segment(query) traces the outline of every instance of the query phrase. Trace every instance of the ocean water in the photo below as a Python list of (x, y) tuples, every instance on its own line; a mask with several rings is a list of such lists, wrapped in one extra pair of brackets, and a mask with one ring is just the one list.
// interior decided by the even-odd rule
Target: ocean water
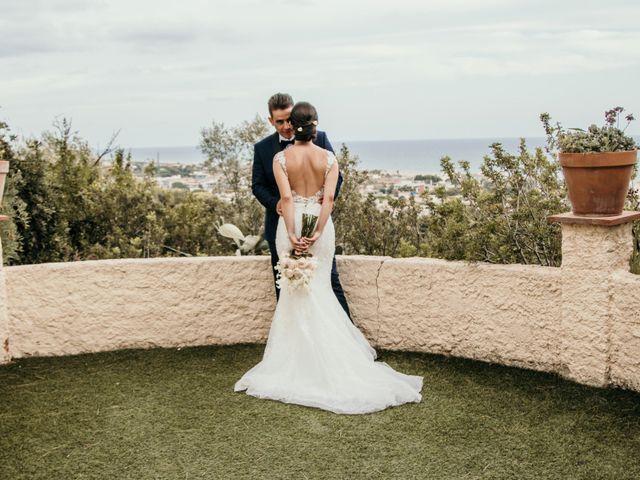
[[(394, 141), (364, 141), (344, 142), (352, 153), (358, 155), (362, 169), (378, 169), (390, 171), (402, 171), (418, 173), (437, 173), (441, 172), (440, 159), (445, 156), (449, 156), (454, 162), (465, 160), (470, 162), (472, 171), (478, 171), (484, 157), (491, 153), (490, 144), (500, 142), (509, 153), (518, 153), (520, 142), (520, 138), (496, 138), (494, 139), (441, 139)], [(526, 139), (529, 149), (545, 145), (545, 138)], [(338, 152), (339, 145), (334, 144), (334, 149)]]
[[(484, 156), (490, 153), (490, 145), (495, 142), (500, 142), (508, 152), (517, 154), (520, 138), (487, 138), (485, 139), (441, 139), (392, 141), (332, 141), (333, 149), (338, 152), (342, 143), (346, 144), (351, 153), (359, 156), (359, 168), (369, 170), (376, 169), (420, 173), (440, 173), (440, 159), (444, 156), (450, 156), (454, 161), (465, 160), (470, 162), (473, 171), (478, 171)], [(164, 163), (196, 164), (204, 162), (204, 157), (197, 147), (185, 146), (181, 147), (150, 147), (130, 149), (134, 161), (158, 161)], [(545, 139), (540, 137), (526, 139), (529, 150), (544, 146)]]

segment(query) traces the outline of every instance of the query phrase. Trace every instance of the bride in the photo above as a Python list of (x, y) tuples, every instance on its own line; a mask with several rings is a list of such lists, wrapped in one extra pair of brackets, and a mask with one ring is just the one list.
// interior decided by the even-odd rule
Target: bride
[[(421, 402), (422, 377), (406, 375), (395, 371), (384, 362), (375, 362), (376, 354), (364, 336), (352, 323), (333, 293), (330, 278), (335, 245), (335, 233), (331, 215), (338, 176), (338, 164), (333, 153), (313, 144), (318, 116), (315, 108), (310, 103), (300, 102), (293, 107), (290, 120), (295, 132), (295, 144), (274, 156), (273, 168), (284, 209), (277, 228), (276, 243), (279, 258), (283, 259), (293, 249), (297, 252), (309, 252), (317, 263), (307, 288), (292, 288), (284, 278), (262, 361), (247, 372), (235, 385), (235, 391), (243, 391), (252, 396), (319, 408), (342, 414), (363, 414), (410, 402)], [(317, 227), (311, 238), (300, 238), (303, 212), (318, 216)]]

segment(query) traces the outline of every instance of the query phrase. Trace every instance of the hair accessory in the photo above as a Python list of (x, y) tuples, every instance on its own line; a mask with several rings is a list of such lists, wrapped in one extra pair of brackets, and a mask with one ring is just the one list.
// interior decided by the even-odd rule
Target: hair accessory
[(303, 130), (303, 128), (302, 127), (298, 127), (297, 130), (298, 132), (302, 132)]
[(312, 121), (312, 124), (315, 126), (319, 125), (318, 124), (318, 122), (319, 121), (316, 120)]

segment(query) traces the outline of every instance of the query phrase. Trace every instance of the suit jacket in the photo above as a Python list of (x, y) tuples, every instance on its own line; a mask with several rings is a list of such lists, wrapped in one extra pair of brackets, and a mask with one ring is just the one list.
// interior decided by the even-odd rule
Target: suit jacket
[[(263, 139), (254, 145), (254, 155), (252, 175), (252, 191), (254, 195), (262, 205), (266, 208), (265, 223), (265, 239), (270, 243), (274, 243), (279, 216), (276, 211), (277, 202), (281, 199), (273, 171), (273, 159), (276, 153), (281, 151), (279, 140), (279, 136), (276, 131), (275, 133)], [(320, 147), (333, 152), (333, 149), (327, 137), (325, 132), (318, 131), (314, 143)], [(336, 198), (343, 180), (340, 173), (336, 189), (335, 196)]]

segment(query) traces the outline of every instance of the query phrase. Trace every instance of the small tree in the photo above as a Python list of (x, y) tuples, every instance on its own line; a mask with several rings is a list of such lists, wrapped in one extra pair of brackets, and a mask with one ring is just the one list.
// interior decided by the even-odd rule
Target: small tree
[(336, 224), (336, 242), (345, 254), (388, 255), (392, 256), (401, 255), (408, 256), (416, 254), (421, 241), (419, 216), (420, 208), (413, 199), (389, 199), (387, 208), (379, 208), (374, 196), (370, 194), (364, 197), (360, 191), (361, 187), (368, 181), (368, 172), (357, 169), (359, 158), (350, 154), (347, 146), (343, 144), (337, 157), (344, 180), (334, 208), (333, 217)]
[(561, 257), (560, 230), (558, 224), (548, 224), (547, 216), (568, 210), (565, 200), (565, 187), (559, 175), (559, 165), (544, 154), (540, 147), (532, 155), (527, 149), (523, 138), (517, 155), (508, 154), (499, 142), (491, 145), (492, 154), (485, 157), (481, 169), (483, 181), (471, 175), (469, 162), (460, 162), (461, 170), (457, 170), (449, 157), (444, 157), (441, 161), (443, 172), (452, 184), (460, 189), (460, 198), (448, 198), (444, 187), (435, 188), (435, 199), (425, 196), (430, 211), (428, 237), (425, 253), (449, 259), (459, 259), (497, 263), (517, 263), (559, 266)]
[(19, 173), (15, 174), (13, 172), (16, 168), (16, 155), (14, 149), (14, 145), (16, 141), (16, 137), (10, 133), (9, 127), (7, 123), (0, 121), (0, 160), (9, 161), (11, 169), (5, 181), (4, 193), (2, 203), (1, 214), (9, 216), (8, 221), (0, 222), (0, 236), (2, 240), (2, 261), (5, 263), (12, 263), (18, 260), (22, 251), (22, 237), (16, 226), (16, 219), (18, 218), (25, 222), (28, 217), (27, 207), (24, 201), (17, 195), (18, 191), (17, 185), (22, 181), (21, 177)]
[(255, 233), (259, 232), (263, 225), (264, 211), (262, 207), (253, 196), (251, 190), (251, 168), (253, 156), (253, 145), (268, 134), (269, 130), (267, 122), (257, 115), (252, 121), (245, 121), (234, 127), (227, 127), (221, 122), (213, 122), (212, 126), (201, 130), (201, 136), (200, 149), (206, 156), (205, 166), (209, 168), (212, 172), (221, 174), (225, 182), (224, 189), (232, 191), (232, 204), (235, 212), (229, 217), (232, 223), (236, 225), (244, 231)]

